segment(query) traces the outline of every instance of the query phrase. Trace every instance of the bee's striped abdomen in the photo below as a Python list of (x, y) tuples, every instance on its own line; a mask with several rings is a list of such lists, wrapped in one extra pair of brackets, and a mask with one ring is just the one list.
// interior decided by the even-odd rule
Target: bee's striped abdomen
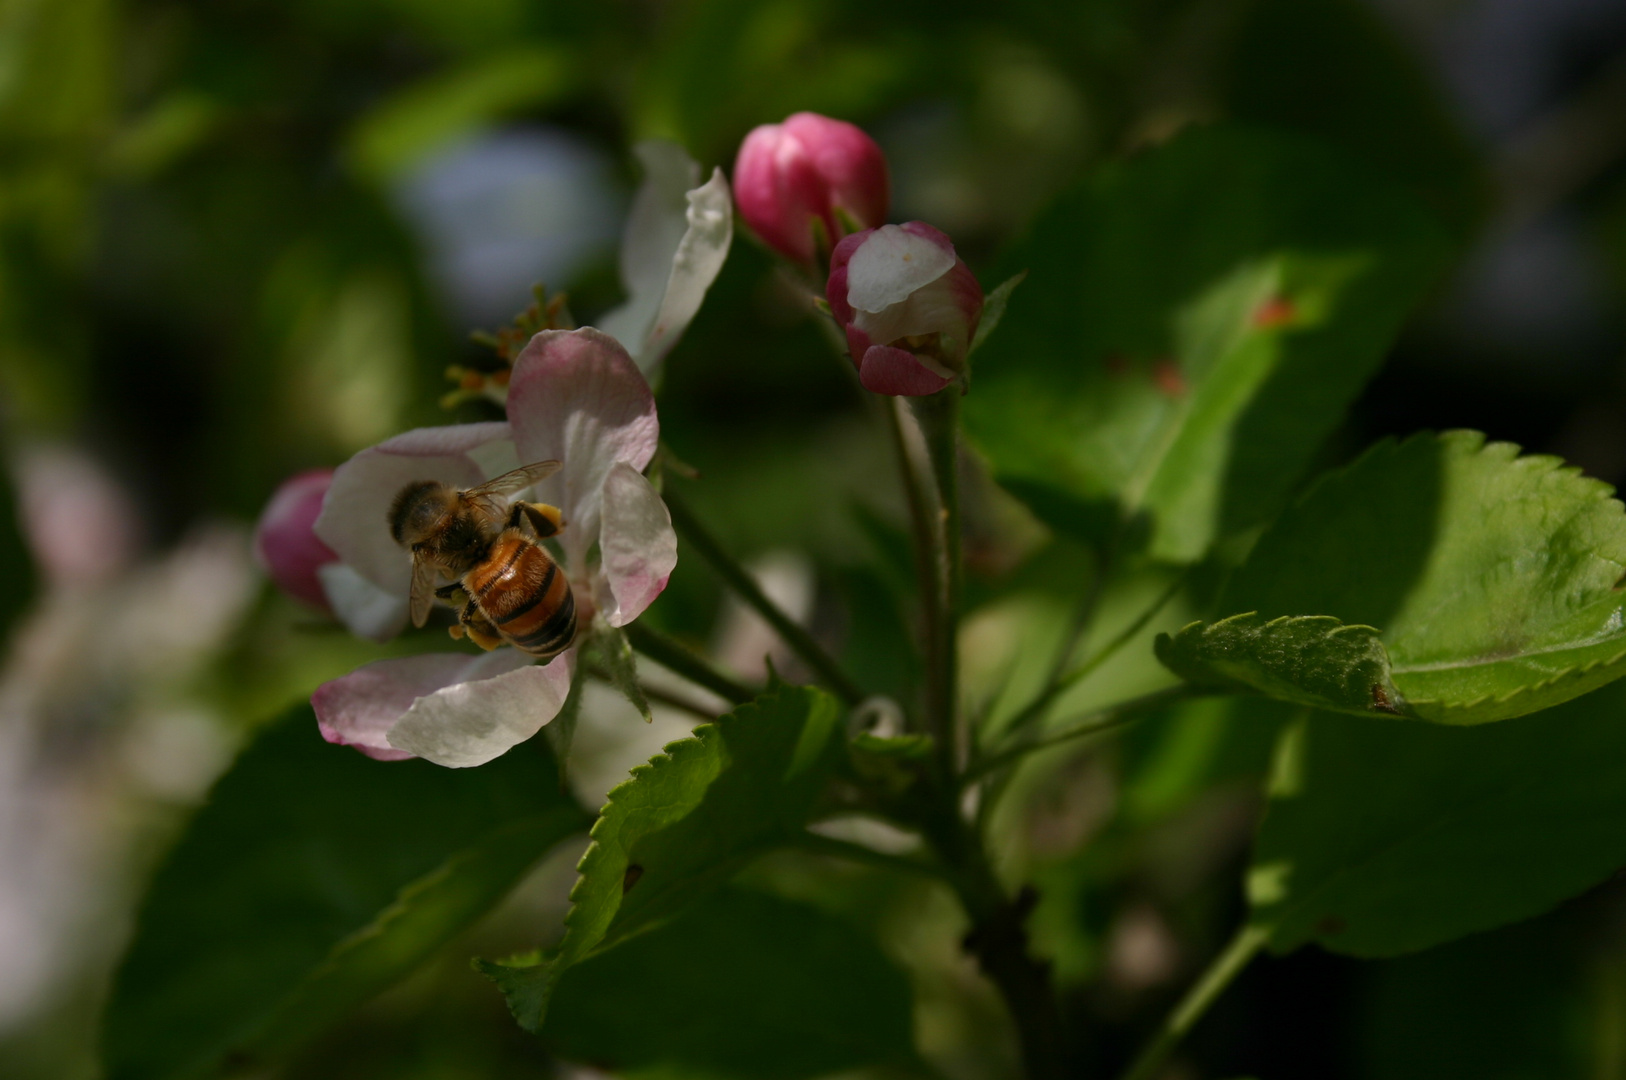
[(488, 558), (465, 577), (464, 585), (482, 613), (507, 641), (526, 653), (547, 659), (563, 651), (573, 640), (576, 624), (574, 599), (566, 578), (543, 548), (514, 530), (508, 530), (493, 544)]

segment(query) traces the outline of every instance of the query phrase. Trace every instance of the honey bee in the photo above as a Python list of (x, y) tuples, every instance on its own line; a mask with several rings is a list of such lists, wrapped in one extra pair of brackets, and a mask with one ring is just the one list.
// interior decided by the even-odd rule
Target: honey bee
[[(460, 607), (457, 624), (449, 629), (453, 638), (467, 637), (488, 651), (506, 643), (527, 654), (549, 660), (570, 646), (576, 630), (575, 600), (564, 573), (537, 540), (558, 534), (564, 525), (559, 509), (545, 504), (517, 501), (506, 507), (504, 498), (553, 474), (561, 463), (549, 461), (524, 466), (471, 489), (457, 489), (438, 481), (409, 482), (396, 495), (386, 517), (394, 539), (413, 553), (410, 606), (413, 625), (423, 627), (436, 598)], [(436, 587), (442, 574), (453, 579), (449, 584)], [(528, 524), (535, 537), (527, 535), (523, 526)]]

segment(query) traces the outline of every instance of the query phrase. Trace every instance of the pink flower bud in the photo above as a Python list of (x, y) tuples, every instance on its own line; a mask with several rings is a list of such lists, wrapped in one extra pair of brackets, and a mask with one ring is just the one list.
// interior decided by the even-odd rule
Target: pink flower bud
[(743, 140), (734, 166), (733, 181), (739, 213), (764, 242), (789, 259), (811, 265), (818, 256), (813, 223), (822, 221), (827, 244), (834, 244), (848, 233), (847, 223), (855, 223), (861, 228), (883, 223), (889, 207), (889, 183), (886, 159), (874, 141), (855, 125), (808, 112), (794, 114), (781, 124), (758, 126)]
[(863, 386), (876, 393), (906, 396), (927, 396), (964, 377), (967, 353), (981, 316), (984, 300), (981, 287), (944, 233), (922, 222), (871, 229), (845, 238), (833, 251), (826, 295), (833, 315), (844, 331)]
[(317, 574), (318, 566), (338, 561), (338, 557), (312, 530), (333, 477), (333, 469), (320, 469), (300, 473), (286, 480), (273, 495), (256, 526), (254, 545), (256, 556), (278, 587), (293, 597), (322, 610), (330, 610), (329, 602)]

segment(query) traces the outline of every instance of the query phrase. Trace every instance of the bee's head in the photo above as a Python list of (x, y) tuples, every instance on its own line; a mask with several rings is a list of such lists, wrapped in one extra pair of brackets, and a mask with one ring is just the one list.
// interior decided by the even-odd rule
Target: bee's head
[(438, 481), (429, 480), (412, 482), (403, 487), (394, 498), (387, 515), (392, 537), (400, 544), (410, 547), (432, 534), (442, 525), (446, 517), (456, 511), (457, 495), (454, 489)]

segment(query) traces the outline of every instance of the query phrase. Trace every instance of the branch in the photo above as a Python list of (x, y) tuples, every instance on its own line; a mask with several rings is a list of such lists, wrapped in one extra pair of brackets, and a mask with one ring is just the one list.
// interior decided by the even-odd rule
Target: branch
[(634, 622), (623, 628), (628, 640), (637, 651), (665, 667), (737, 705), (749, 702), (757, 696), (758, 691), (744, 685), (719, 672), (700, 656), (670, 637), (640, 622)]
[(1096, 670), (1125, 645), (1136, 637), (1183, 587), (1187, 574), (1179, 574), (1155, 601), (1112, 639), (1075, 668), (1063, 674), (1063, 670), (1092, 618), (1102, 590), (1098, 587), (1103, 581), (1110, 565), (1110, 559), (1104, 556), (1098, 562), (1098, 575), (1080, 610), (1080, 616), (1062, 651), (1057, 656), (1043, 690), (1005, 725), (1005, 734), (1015, 734), (1037, 720), (1063, 694)]
[(1197, 688), (1183, 683), (1138, 697), (1078, 718), (1077, 725), (1045, 737), (1025, 742), (973, 764), (961, 777), (961, 786), (966, 786), (1021, 759), (1029, 754), (1073, 740), (1124, 726), (1165, 705), (1184, 698), (1218, 691)]
[(766, 595), (747, 571), (721, 547), (683, 502), (667, 487), (663, 496), (677, 531), (731, 588), (769, 624), (789, 647), (849, 706), (856, 706), (868, 696), (841, 670), (839, 666), (805, 629), (793, 620)]
[(1245, 923), (1226, 947), (1215, 959), (1166, 1019), (1155, 1037), (1143, 1050), (1120, 1080), (1151, 1080), (1179, 1042), (1213, 1002), (1267, 942), (1272, 928)]

